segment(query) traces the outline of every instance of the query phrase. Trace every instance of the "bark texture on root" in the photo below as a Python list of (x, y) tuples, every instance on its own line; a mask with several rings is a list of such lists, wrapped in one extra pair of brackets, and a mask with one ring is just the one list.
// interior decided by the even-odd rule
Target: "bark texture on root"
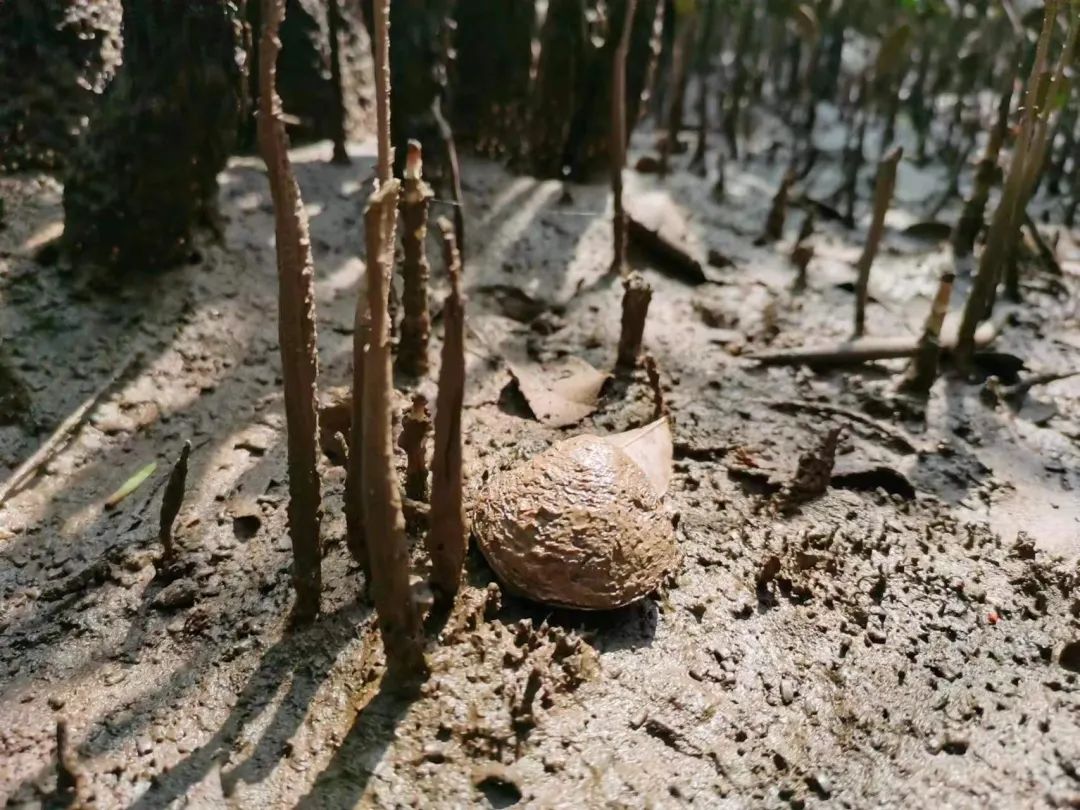
[(652, 295), (652, 289), (640, 274), (635, 272), (628, 275), (623, 281), (624, 293), (622, 303), (621, 328), (616, 365), (618, 371), (625, 372), (634, 368), (637, 364), (640, 355), (648, 310)]
[(123, 62), (70, 163), (64, 190), (64, 244), (68, 254), (79, 261), (122, 270), (155, 271), (188, 259), (193, 231), (198, 225), (216, 223), (217, 178), (234, 147), (243, 107), (246, 57), (243, 48), (242, 22), (237, 2), (180, 3), (157, 0), (123, 0)]
[(430, 521), (428, 548), (432, 564), (432, 585), (438, 601), (444, 606), (450, 604), (458, 589), (467, 546), (466, 522), (463, 503), (462, 430), (461, 424), (465, 377), (464, 306), (461, 290), (461, 264), (451, 224), (442, 217), (438, 222), (443, 248), (444, 260), (451, 287), (443, 307), (444, 339), (436, 403)]
[(885, 218), (892, 200), (896, 182), (897, 167), (903, 153), (902, 147), (894, 147), (879, 163), (875, 187), (872, 218), (863, 251), (857, 263), (856, 302), (854, 325), (854, 336), (860, 338), (865, 332), (865, 317), (871, 266), (875, 258), (884, 232)]
[(280, 45), (277, 34), (284, 10), (284, 0), (262, 0), (265, 27), (261, 33), (260, 108), (258, 131), (260, 151), (266, 164), (274, 206), (277, 263), (279, 286), (279, 335), (287, 428), (289, 490), (288, 521), (294, 556), (293, 581), (297, 596), (296, 619), (310, 622), (320, 610), (321, 575), (320, 514), (321, 493), (317, 469), (318, 421), (316, 389), (318, 372), (314, 272), (307, 215), (288, 156), (288, 141), (283, 121), (280, 97), (275, 93), (276, 60)]
[(420, 143), (410, 140), (401, 203), (403, 260), (402, 265), (403, 288), (402, 299), (403, 313), (397, 359), (397, 369), (408, 376), (419, 377), (428, 371), (428, 348), (431, 326), (428, 302), (428, 285), (430, 270), (426, 252), (429, 203), (434, 194), (422, 178), (422, 155)]
[(421, 394), (416, 394), (413, 398), (410, 408), (405, 411), (402, 421), (402, 428), (397, 445), (405, 452), (407, 461), (405, 484), (405, 494), (408, 499), (419, 502), (426, 502), (428, 498), (427, 484), (428, 472), (426, 460), (427, 438), (432, 426), (427, 399)]
[(428, 673), (423, 654), (421, 624), (410, 586), (409, 560), (401, 498), (394, 461), (392, 434), (392, 402), (393, 392), (387, 304), (399, 189), (398, 180), (390, 180), (371, 195), (364, 216), (368, 267), (367, 304), (370, 317), (370, 335), (364, 359), (364, 376), (362, 396), (362, 469), (363, 507), (372, 590), (387, 658), (388, 679), (404, 688)]

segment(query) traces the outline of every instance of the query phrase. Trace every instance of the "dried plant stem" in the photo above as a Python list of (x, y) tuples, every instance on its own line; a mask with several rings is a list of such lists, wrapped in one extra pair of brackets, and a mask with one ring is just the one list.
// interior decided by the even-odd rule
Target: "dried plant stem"
[(427, 437), (431, 430), (432, 425), (426, 397), (421, 394), (415, 394), (411, 406), (404, 414), (398, 445), (406, 454), (407, 462), (405, 484), (405, 496), (411, 500), (426, 502), (428, 497), (427, 488), (427, 472), (426, 455)]
[(986, 146), (975, 170), (972, 191), (965, 203), (952, 235), (952, 246), (955, 254), (959, 257), (970, 255), (973, 248), (976, 237), (984, 222), (985, 209), (998, 169), (998, 157), (1007, 132), (1008, 116), (1012, 95), (1012, 84), (1011, 79), (1000, 99), (997, 118), (990, 132)]
[(374, 0), (373, 7), (374, 35), (373, 39), (377, 137), (377, 177), (380, 184), (386, 184), (391, 178), (392, 174), (393, 154), (390, 139), (390, 73), (389, 54), (390, 0)]
[(444, 218), (440, 218), (437, 224), (441, 235), (445, 264), (451, 287), (443, 308), (444, 336), (435, 415), (430, 524), (427, 543), (432, 565), (432, 585), (438, 604), (445, 607), (451, 603), (459, 587), (467, 540), (462, 488), (463, 484), (461, 423), (465, 380), (464, 311), (461, 291), (461, 264), (451, 224)]
[(390, 178), (371, 195), (364, 213), (367, 262), (367, 300), (371, 331), (365, 355), (362, 400), (362, 451), (351, 447), (350, 457), (363, 453), (362, 478), (366, 543), (371, 574), (371, 586), (387, 658), (388, 676), (392, 682), (412, 683), (427, 672), (422, 649), (421, 625), (410, 587), (409, 561), (401, 499), (393, 457), (392, 426), (392, 399), (393, 395), (387, 302), (390, 276), (390, 251), (394, 241), (399, 182)]
[[(1047, 0), (1044, 19), (1022, 105), (1023, 112), (1008, 172), (1005, 179), (1000, 200), (987, 231), (987, 241), (979, 260), (979, 266), (965, 305), (959, 333), (956, 358), (961, 370), (970, 367), (975, 348), (974, 336), (978, 323), (989, 314), (998, 282), (1016, 244), (1021, 219), (1042, 171), (1055, 117), (1051, 107), (1041, 96), (1053, 97), (1052, 91), (1063, 86), (1065, 68), (1074, 53), (1080, 26), (1070, 6), (1070, 33), (1053, 74), (1048, 76), (1048, 52), (1059, 6), (1058, 0)], [(1017, 286), (1017, 280), (1012, 278), (1012, 287)], [(1052, 82), (1047, 89), (1045, 81)]]
[(397, 369), (408, 376), (419, 377), (428, 371), (428, 346), (430, 334), (430, 318), (428, 302), (429, 265), (425, 247), (429, 204), (434, 192), (422, 179), (422, 160), (421, 147), (419, 141), (409, 141), (401, 205), (403, 260), (402, 268), (403, 284), (403, 314), (397, 360)]
[(320, 507), (320, 483), (317, 471), (317, 420), (316, 387), (318, 375), (313, 265), (307, 217), (287, 153), (288, 146), (280, 99), (276, 91), (276, 66), (280, 43), (277, 33), (284, 16), (285, 0), (262, 0), (263, 29), (260, 46), (260, 90), (258, 132), (260, 150), (267, 167), (275, 216), (276, 249), (279, 286), (279, 336), (287, 427), (289, 487), (288, 525), (294, 553), (293, 583), (297, 593), (296, 619), (309, 622), (318, 614), (321, 588)]
[(763, 234), (756, 242), (756, 244), (763, 244), (781, 239), (783, 235), (783, 231), (786, 220), (790, 190), (796, 179), (796, 172), (789, 169), (784, 176), (773, 199), (766, 221)]
[(865, 332), (865, 318), (870, 272), (884, 231), (885, 217), (891, 203), (895, 186), (897, 167), (903, 153), (901, 147), (895, 147), (880, 160), (876, 179), (872, 219), (863, 252), (857, 263), (856, 303), (854, 325), (854, 335), (860, 338)]
[(191, 447), (190, 441), (185, 441), (180, 454), (172, 470), (163, 496), (160, 513), (159, 532), (159, 539), (163, 548), (165, 561), (173, 559), (174, 553), (173, 536), (172, 531), (175, 520), (182, 506), (185, 492), (188, 463)]
[(676, 11), (676, 35), (671, 68), (669, 72), (668, 105), (666, 112), (666, 134), (662, 141), (660, 153), (660, 175), (667, 174), (669, 157), (676, 144), (681, 130), (688, 70), (694, 37), (696, 13), (692, 10), (685, 12)]
[(624, 273), (626, 266), (627, 232), (626, 213), (623, 204), (623, 177), (627, 140), (626, 99), (626, 62), (635, 15), (637, 0), (627, 0), (618, 47), (615, 51), (611, 99), (611, 138), (609, 146), (613, 200), (613, 239), (614, 255), (611, 269), (613, 273)]
[(625, 277), (623, 282), (624, 292), (622, 307), (621, 330), (617, 356), (616, 369), (624, 372), (634, 368), (640, 356), (647, 314), (653, 290), (639, 273), (633, 272)]
[(937, 289), (915, 354), (900, 385), (901, 391), (923, 397), (928, 395), (937, 377), (941, 348), (941, 331), (947, 313), (956, 276), (956, 268), (952, 262), (948, 262), (942, 268)]
[(334, 108), (332, 118), (333, 134), (333, 147), (332, 162), (341, 165), (350, 165), (350, 160), (346, 147), (346, 137), (344, 91), (341, 67), (340, 41), (341, 23), (340, 0), (328, 0), (327, 13), (330, 65)]

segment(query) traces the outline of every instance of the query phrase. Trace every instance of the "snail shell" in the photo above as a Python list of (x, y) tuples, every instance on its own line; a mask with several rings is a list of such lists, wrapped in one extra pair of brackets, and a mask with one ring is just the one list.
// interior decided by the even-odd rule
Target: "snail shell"
[(484, 556), (501, 580), (525, 596), (555, 606), (583, 609), (611, 609), (626, 605), (654, 591), (677, 560), (677, 548), (670, 520), (661, 509), (662, 496), (626, 450), (598, 436), (585, 435), (562, 441), (522, 465), (493, 476), (482, 493), (474, 514), (473, 528)]

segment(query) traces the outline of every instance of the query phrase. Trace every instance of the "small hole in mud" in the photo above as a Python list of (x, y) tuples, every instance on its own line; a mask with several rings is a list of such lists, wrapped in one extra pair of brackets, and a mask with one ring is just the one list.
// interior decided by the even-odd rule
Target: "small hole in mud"
[(256, 515), (239, 515), (233, 518), (233, 529), (235, 537), (240, 540), (245, 541), (250, 539), (256, 535), (261, 525), (261, 519)]
[(436, 734), (436, 739), (440, 741), (445, 742), (450, 740), (452, 736), (452, 732), (450, 728), (443, 726), (445, 727), (440, 727)]
[(522, 798), (522, 794), (518, 787), (511, 782), (499, 776), (489, 775), (477, 784), (478, 789), (483, 793), (490, 806), (497, 809), (510, 807), (518, 803)]

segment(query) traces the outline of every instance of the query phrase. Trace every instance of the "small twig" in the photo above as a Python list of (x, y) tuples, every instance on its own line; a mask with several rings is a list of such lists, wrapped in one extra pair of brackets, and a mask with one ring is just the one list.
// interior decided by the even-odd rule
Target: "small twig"
[(649, 382), (653, 398), (654, 407), (653, 420), (658, 419), (668, 413), (668, 409), (663, 392), (658, 368), (653, 356), (647, 354), (644, 358), (644, 366)]
[(918, 449), (909, 438), (899, 431), (881, 423), (862, 413), (837, 406), (800, 400), (753, 400), (775, 410), (787, 413), (807, 413), (841, 417), (871, 428), (888, 439), (892, 445), (906, 453), (915, 453)]
[[(821, 368), (857, 364), (881, 360), (911, 358), (919, 351), (919, 338), (912, 336), (859, 338), (834, 344), (802, 346), (747, 355), (746, 359), (755, 361), (764, 366), (779, 366), (802, 365)], [(996, 318), (981, 323), (975, 335), (975, 347), (981, 349), (991, 344), (1001, 332), (1005, 318)], [(951, 352), (955, 350), (958, 339), (955, 330), (941, 336), (940, 343), (942, 350)]]
[(50, 461), (82, 424), (87, 416), (142, 357), (142, 352), (135, 352), (125, 362), (109, 379), (62, 422), (45, 442), (27, 459), (23, 462), (0, 488), (0, 505), (32, 479), (44, 465)]

